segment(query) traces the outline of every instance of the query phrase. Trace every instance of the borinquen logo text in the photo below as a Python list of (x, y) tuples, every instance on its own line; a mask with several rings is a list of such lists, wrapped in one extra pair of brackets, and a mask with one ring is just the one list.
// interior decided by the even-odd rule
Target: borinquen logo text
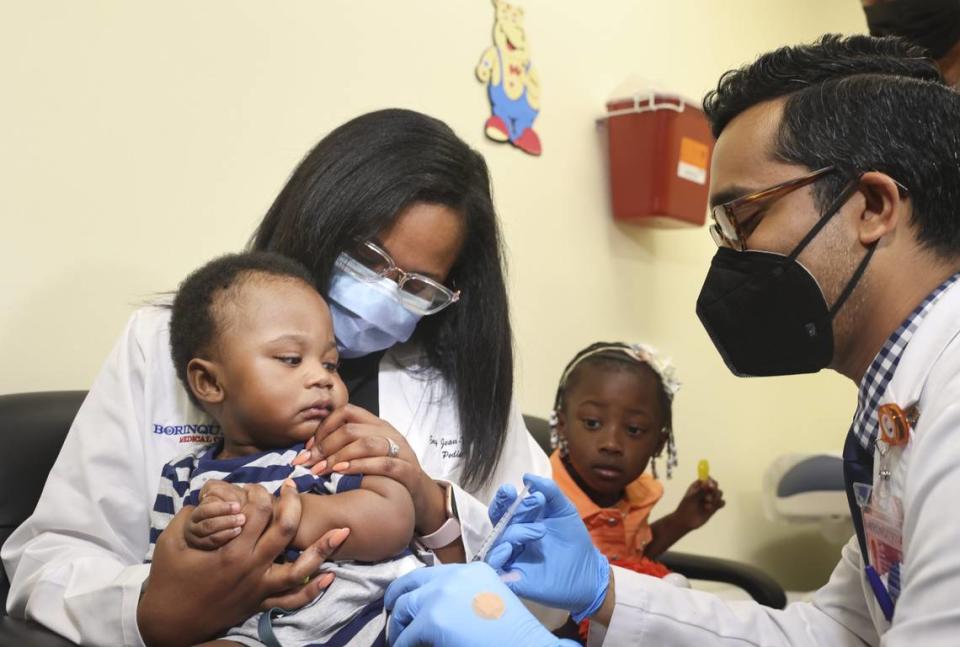
[(221, 428), (219, 424), (196, 424), (174, 425), (167, 425), (153, 424), (153, 433), (159, 435), (175, 436), (192, 435), (214, 435), (219, 436), (221, 433)]

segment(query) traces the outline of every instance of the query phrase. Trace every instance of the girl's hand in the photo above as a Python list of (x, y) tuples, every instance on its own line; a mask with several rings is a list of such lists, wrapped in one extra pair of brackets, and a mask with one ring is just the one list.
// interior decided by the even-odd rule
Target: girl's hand
[(417, 533), (424, 536), (437, 530), (446, 520), (444, 490), (423, 471), (415, 454), (402, 434), (388, 423), (369, 412), (354, 405), (349, 405), (334, 412), (319, 425), (314, 437), (307, 442), (307, 449), (292, 462), (308, 466), (314, 474), (330, 473), (376, 475), (388, 477), (404, 485), (410, 493), (415, 507)]
[(690, 486), (678, 506), (675, 513), (677, 520), (683, 524), (688, 530), (693, 530), (702, 526), (712, 517), (715, 512), (725, 506), (722, 489), (720, 490), (716, 481), (711, 478), (706, 481), (695, 480)]

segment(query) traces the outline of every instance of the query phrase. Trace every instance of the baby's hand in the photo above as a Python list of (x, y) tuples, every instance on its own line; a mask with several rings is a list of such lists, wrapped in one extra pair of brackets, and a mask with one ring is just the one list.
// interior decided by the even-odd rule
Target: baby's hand
[(194, 509), (184, 528), (185, 541), (191, 548), (205, 550), (214, 550), (224, 545), (237, 536), (246, 520), (245, 515), (239, 512), (246, 501), (246, 494), (243, 488), (220, 481), (210, 481), (203, 486), (200, 495), (200, 503)]
[(725, 506), (725, 502), (723, 498), (723, 493), (714, 479), (710, 478), (705, 481), (697, 479), (691, 484), (677, 508), (676, 514), (690, 531), (705, 524), (713, 515), (716, 511)]

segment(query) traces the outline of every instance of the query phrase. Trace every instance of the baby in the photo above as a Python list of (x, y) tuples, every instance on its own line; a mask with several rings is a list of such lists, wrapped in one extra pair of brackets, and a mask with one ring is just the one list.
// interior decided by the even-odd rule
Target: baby
[[(334, 555), (337, 561), (326, 565), (336, 579), (312, 604), (289, 613), (262, 613), (227, 631), (218, 645), (301, 645), (311, 643), (362, 645), (383, 644), (385, 619), (382, 600), (386, 585), (421, 564), (407, 549), (414, 531), (414, 511), (411, 496), (402, 485), (386, 477), (350, 475), (315, 476), (306, 468), (290, 464), (327, 415), (347, 404), (348, 393), (337, 371), (339, 359), (329, 310), (306, 269), (296, 262), (276, 254), (250, 253), (220, 257), (191, 274), (181, 285), (172, 307), (170, 338), (174, 365), (192, 400), (219, 422), (223, 437), (165, 465), (151, 520), (149, 562), (156, 540), (174, 514), (185, 505), (197, 506), (185, 528), (185, 540), (194, 548), (215, 550), (241, 533), (243, 485), (257, 483), (276, 495), (282, 487), (295, 487), (302, 500), (302, 517), (288, 559), (332, 529), (349, 528), (351, 533)], [(204, 495), (203, 485), (212, 478), (236, 484), (232, 502)]]

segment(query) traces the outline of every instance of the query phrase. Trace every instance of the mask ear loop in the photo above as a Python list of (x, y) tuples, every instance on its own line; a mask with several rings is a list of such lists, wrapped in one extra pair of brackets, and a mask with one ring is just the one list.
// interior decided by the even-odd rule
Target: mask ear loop
[(844, 189), (835, 199), (830, 205), (821, 217), (790, 253), (787, 257), (790, 261), (794, 261), (802, 251), (849, 199), (857, 189), (859, 178), (859, 174), (856, 179), (850, 181)]
[[(827, 223), (842, 207), (857, 190), (860, 175), (855, 179), (850, 181), (846, 187), (831, 204), (824, 214), (787, 257), (791, 261), (795, 261), (797, 257)], [(866, 254), (857, 267), (855, 271), (834, 303), (830, 308), (828, 313), (831, 321), (853, 291), (865, 272), (868, 264), (873, 254), (876, 250), (877, 243), (873, 243), (868, 249)]]
[(829, 311), (829, 316), (831, 320), (833, 319), (844, 303), (852, 293), (862, 276), (865, 272), (868, 264), (877, 247), (876, 241), (868, 248), (867, 252), (838, 298)]

